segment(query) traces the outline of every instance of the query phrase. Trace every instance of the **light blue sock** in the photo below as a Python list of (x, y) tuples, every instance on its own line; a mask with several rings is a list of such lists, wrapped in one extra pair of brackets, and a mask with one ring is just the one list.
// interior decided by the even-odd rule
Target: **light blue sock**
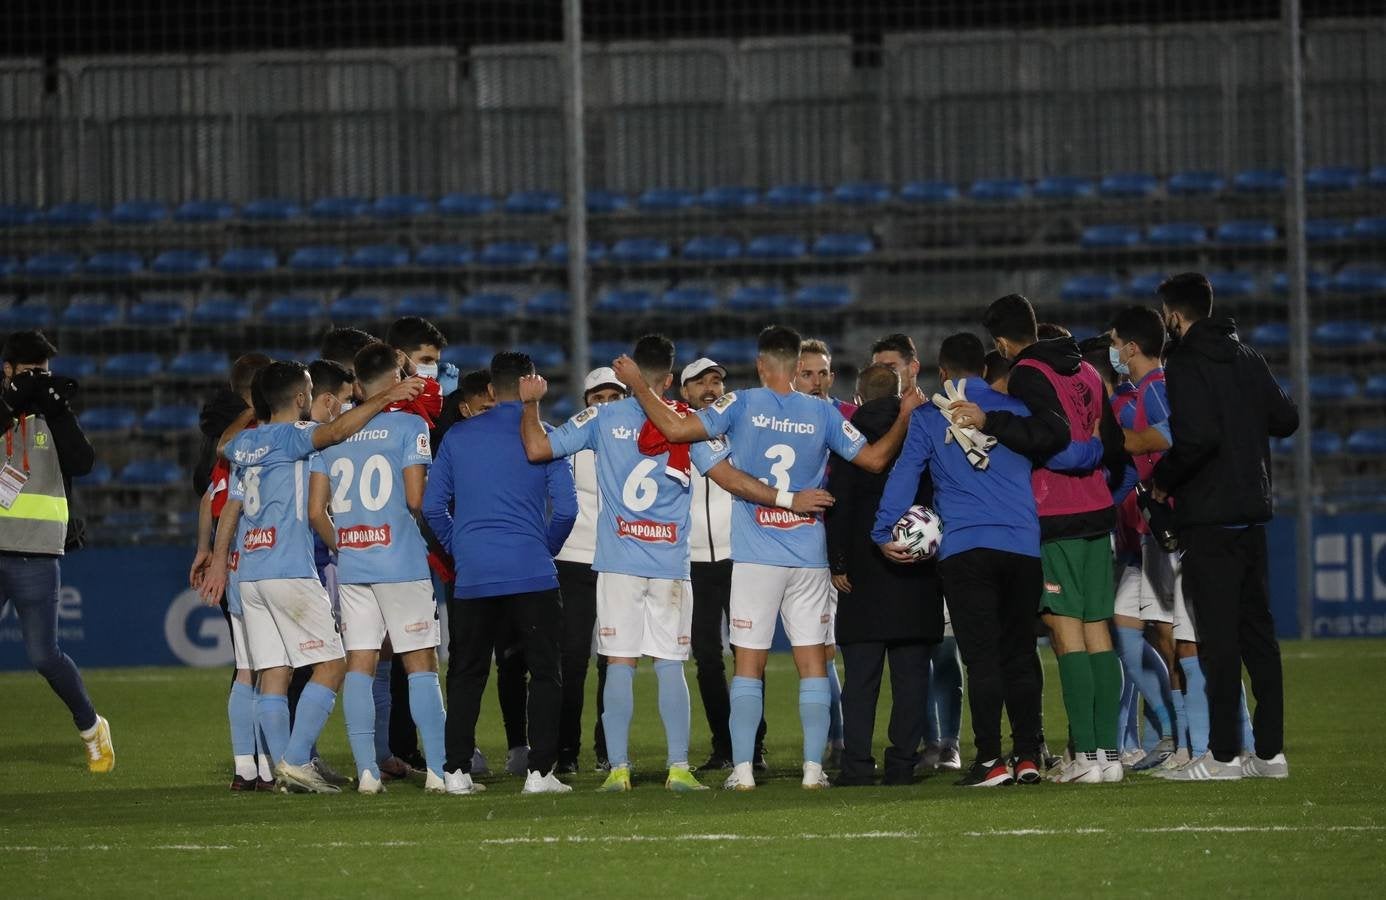
[(799, 707), (803, 736), (803, 753), (805, 762), (821, 763), (823, 751), (827, 740), (830, 721), (829, 705), (831, 697), (828, 677), (819, 678), (801, 678), (799, 692)]
[[(1169, 670), (1165, 661), (1158, 650), (1147, 640), (1143, 648), (1143, 667), (1145, 671), (1153, 674), (1159, 687), (1160, 702), (1156, 704), (1157, 716), (1161, 724), (1161, 738), (1173, 736), (1175, 724), (1175, 710), (1173, 702), (1173, 692)], [(1162, 710), (1163, 716), (1158, 715)]]
[(613, 768), (629, 765), (628, 745), (629, 731), (634, 709), (633, 680), (636, 666), (621, 664), (608, 664), (606, 682), (603, 697), (604, 710), (602, 716), (608, 759)]
[(683, 662), (671, 660), (655, 660), (654, 667), (658, 680), (659, 711), (666, 735), (668, 766), (687, 765), (688, 759), (691, 709)]
[(374, 710), (374, 752), (377, 763), (387, 760), (392, 756), (389, 744), (389, 725), (392, 706), (391, 683), (391, 660), (378, 661), (372, 685), (372, 694)]
[(286, 764), (301, 766), (311, 761), (315, 743), (335, 705), (337, 693), (320, 684), (311, 681), (305, 687), (300, 697), (294, 724), (283, 758)]
[(829, 707), (830, 719), (828, 735), (828, 739), (835, 744), (841, 743), (844, 735), (841, 701), (841, 685), (839, 675), (836, 667), (835, 660), (829, 660), (827, 666), (827, 678), (829, 690)]
[(1241, 745), (1243, 753), (1252, 754), (1255, 749), (1255, 741), (1254, 732), (1247, 702), (1247, 693), (1244, 685), (1242, 684), (1240, 702), (1240, 713)]
[(261, 694), (257, 706), (257, 721), (264, 738), (271, 764), (275, 765), (283, 759), (290, 741), (289, 713), (287, 695)]
[(1172, 690), (1172, 700), (1174, 711), (1174, 729), (1176, 737), (1175, 744), (1177, 749), (1181, 747), (1187, 749), (1189, 744), (1187, 714), (1185, 704), (1185, 693), (1181, 690)]
[(933, 675), (930, 682), (930, 691), (937, 720), (936, 727), (937, 739), (941, 744), (957, 748), (960, 734), (963, 693), (961, 664), (955, 637), (944, 637), (934, 654)]
[(1145, 726), (1140, 747), (1147, 753), (1153, 751), (1155, 747), (1163, 736), (1163, 730), (1156, 714), (1156, 707), (1152, 707), (1149, 703), (1144, 703), (1143, 708)]
[(1138, 698), (1134, 683), (1126, 666), (1124, 658), (1122, 658), (1123, 681), (1118, 722), (1122, 724), (1120, 736), (1120, 750), (1125, 751), (1140, 745)]
[(262, 695), (258, 689), (254, 689), (252, 697), (252, 720), (254, 724), (253, 730), (257, 760), (260, 755), (266, 756), (270, 761), (272, 765), (275, 760), (270, 754), (268, 742), (265, 737), (260, 717), (260, 706)]
[(421, 736), (426, 763), (430, 771), (441, 778), (445, 761), (445, 712), (438, 673), (429, 671), (414, 672), (408, 676), (408, 690), (411, 715)]
[(362, 672), (348, 672), (345, 677), (344, 687), (342, 692), (343, 710), (348, 740), (354, 758), (356, 774), (369, 773), (376, 781), (380, 779), (375, 744), (376, 710), (372, 695), (373, 678)]
[(756, 735), (763, 713), (763, 682), (759, 679), (734, 675), (730, 689), (730, 709), (729, 728), (732, 740), (733, 762), (737, 764), (753, 762)]
[[(1145, 651), (1149, 646), (1141, 629), (1117, 626), (1116, 631), (1123, 665), (1128, 676), (1135, 681), (1137, 688), (1147, 707), (1155, 716), (1161, 736), (1170, 734), (1170, 711), (1166, 702), (1166, 693), (1168, 689), (1168, 676), (1165, 672), (1163, 691), (1161, 679), (1149, 666)], [(1159, 668), (1164, 669), (1162, 661)], [(1157, 653), (1154, 659), (1159, 660)]]
[(1207, 752), (1209, 739), (1210, 719), (1205, 677), (1197, 656), (1181, 658), (1179, 662), (1184, 673), (1186, 687), (1185, 698), (1185, 709), (1189, 724), (1189, 746), (1191, 757), (1195, 759)]
[(233, 756), (255, 756), (255, 731), (254, 690), (250, 685), (233, 681), (228, 698), (227, 710)]

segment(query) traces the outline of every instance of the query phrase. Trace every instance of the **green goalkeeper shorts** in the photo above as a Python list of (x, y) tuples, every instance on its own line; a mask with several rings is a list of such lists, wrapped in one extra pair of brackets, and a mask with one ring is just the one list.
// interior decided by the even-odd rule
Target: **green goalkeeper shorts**
[(1095, 537), (1064, 539), (1041, 544), (1041, 557), (1044, 581), (1039, 611), (1089, 622), (1111, 619), (1114, 613), (1113, 555), (1109, 535)]

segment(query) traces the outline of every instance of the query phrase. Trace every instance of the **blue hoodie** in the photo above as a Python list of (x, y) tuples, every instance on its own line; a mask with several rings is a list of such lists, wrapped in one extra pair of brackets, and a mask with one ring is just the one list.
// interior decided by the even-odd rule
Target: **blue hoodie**
[[(949, 424), (937, 408), (927, 403), (913, 411), (902, 450), (889, 475), (872, 532), (872, 540), (879, 544), (892, 541), (892, 528), (913, 502), (922, 475), (927, 467), (934, 481), (934, 504), (944, 526), (939, 560), (970, 550), (984, 548), (1034, 557), (1040, 556), (1040, 529), (1031, 482), (1032, 462), (998, 443), (989, 453), (990, 463), (986, 470), (974, 470), (959, 447), (944, 442)], [(1021, 417), (1029, 414), (1024, 403), (990, 389), (981, 378), (968, 378), (967, 397), (985, 412), (1002, 409)]]

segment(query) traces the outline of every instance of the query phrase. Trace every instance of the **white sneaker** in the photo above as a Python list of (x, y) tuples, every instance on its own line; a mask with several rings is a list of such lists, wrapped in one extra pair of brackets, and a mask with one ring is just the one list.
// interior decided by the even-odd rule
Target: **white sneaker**
[(290, 792), (329, 794), (340, 793), (340, 788), (327, 782), (311, 764), (296, 766), (282, 761), (275, 766), (276, 780), (280, 786)]
[(936, 770), (939, 766), (940, 759), (943, 749), (942, 745), (936, 742), (930, 742), (925, 745), (917, 771), (930, 770)]
[(1074, 758), (1066, 764), (1055, 781), (1059, 783), (1072, 784), (1096, 784), (1102, 782), (1102, 767), (1096, 758), (1096, 754), (1082, 753), (1077, 753)]
[(1181, 747), (1151, 773), (1156, 777), (1163, 778), (1169, 772), (1187, 766), (1192, 760), (1189, 748)]
[(802, 787), (806, 790), (818, 790), (825, 789), (831, 786), (821, 764), (807, 761), (803, 763)]
[(727, 790), (746, 791), (755, 790), (756, 785), (753, 773), (753, 765), (749, 762), (734, 765), (732, 772), (723, 783), (723, 788)]
[(528, 770), (529, 746), (513, 747), (508, 752), (505, 769), (509, 774), (517, 776), (525, 776)]
[(1097, 754), (1101, 772), (1101, 779), (1103, 783), (1116, 783), (1122, 781), (1124, 777), (1124, 770), (1121, 759), (1121, 754), (1115, 750), (1100, 750)]
[(959, 749), (951, 744), (946, 744), (940, 751), (937, 767), (940, 770), (960, 771), (962, 768), (962, 762)]
[(560, 781), (551, 771), (547, 774), (541, 774), (536, 771), (529, 771), (521, 793), (525, 795), (536, 794), (562, 794), (572, 792), (572, 787)]
[(1283, 752), (1268, 760), (1259, 758), (1254, 752), (1244, 757), (1242, 763), (1242, 771), (1243, 777), (1252, 778), (1264, 778), (1283, 779), (1288, 778), (1288, 763)]
[(1239, 780), (1243, 777), (1242, 764), (1239, 758), (1226, 763), (1216, 760), (1210, 750), (1187, 765), (1163, 774), (1164, 780), (1174, 781)]
[(1146, 753), (1141, 748), (1133, 748), (1121, 753), (1120, 758), (1123, 766), (1128, 768), (1133, 766), (1145, 757)]
[(479, 747), (475, 747), (472, 759), (471, 770), (472, 775), (481, 776), (490, 775), (489, 765), (484, 755)]
[[(443, 782), (445, 793), (452, 795), (470, 795), (485, 792), (486, 786), (473, 781), (471, 774), (457, 771), (455, 772), (445, 772)], [(436, 778), (430, 771), (430, 777)]]
[(1175, 753), (1174, 742), (1172, 738), (1162, 738), (1149, 754), (1145, 754), (1135, 763), (1131, 767), (1133, 771), (1148, 771), (1161, 765)]
[(431, 769), (426, 769), (425, 785), (424, 786), (425, 793), (434, 794), (443, 794), (448, 793), (445, 779), (438, 776)]
[(357, 792), (363, 794), (381, 794), (385, 792), (385, 785), (368, 771), (362, 771), (357, 778)]

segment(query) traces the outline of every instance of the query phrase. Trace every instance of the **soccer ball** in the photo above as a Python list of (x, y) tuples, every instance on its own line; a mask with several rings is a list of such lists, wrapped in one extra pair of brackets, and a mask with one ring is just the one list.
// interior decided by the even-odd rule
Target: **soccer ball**
[(903, 544), (913, 557), (920, 560), (930, 559), (935, 555), (941, 543), (942, 531), (942, 524), (938, 515), (928, 507), (916, 505), (911, 507), (893, 527), (892, 536), (895, 542)]

